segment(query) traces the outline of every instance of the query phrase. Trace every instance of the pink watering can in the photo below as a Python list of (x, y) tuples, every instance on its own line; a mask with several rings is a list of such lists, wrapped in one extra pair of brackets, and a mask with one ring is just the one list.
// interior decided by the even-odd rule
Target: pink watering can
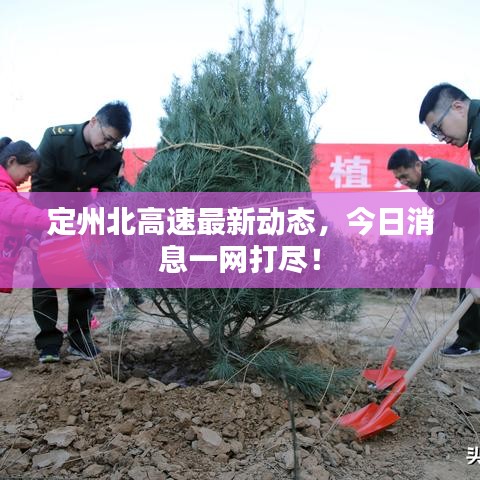
[[(37, 253), (37, 257), (40, 270), (45, 281), (50, 287), (63, 288), (82, 286), (87, 287), (95, 283), (103, 284), (107, 278), (111, 278), (113, 266), (109, 248), (101, 248), (105, 238), (93, 236), (86, 231), (83, 235), (62, 236), (54, 237), (41, 243)], [(90, 192), (93, 202), (96, 199), (99, 189), (95, 187), (91, 187)]]
[[(87, 287), (94, 283), (101, 284), (112, 275), (113, 263), (110, 256), (105, 254), (106, 248), (101, 248), (105, 238), (92, 236), (87, 233), (82, 235), (66, 236), (57, 236), (42, 242), (39, 247), (37, 257), (40, 270), (47, 285), (54, 288)], [(103, 252), (100, 256), (99, 251)]]

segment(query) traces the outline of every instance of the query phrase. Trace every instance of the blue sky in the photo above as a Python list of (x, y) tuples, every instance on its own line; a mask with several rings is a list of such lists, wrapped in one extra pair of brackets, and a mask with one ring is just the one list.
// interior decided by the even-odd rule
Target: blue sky
[[(47, 126), (65, 123), (79, 123), (91, 117), (101, 105), (113, 99), (126, 100), (132, 112), (133, 131), (126, 143), (127, 147), (154, 147), (159, 138), (158, 119), (162, 113), (162, 99), (169, 95), (172, 78), (175, 74), (188, 83), (193, 62), (211, 51), (226, 51), (230, 37), (243, 25), (245, 8), (253, 8), (254, 18), (259, 19), (263, 12), (263, 0), (134, 0), (0, 0), (0, 73), (2, 80), (0, 95), (0, 134), (27, 140), (36, 146)], [(428, 143), (433, 140), (426, 129), (418, 124), (417, 116), (420, 101), (431, 86), (442, 81), (449, 81), (463, 89), (473, 98), (480, 98), (479, 26), (480, 3), (473, 0), (404, 0), (400, 2), (373, 0), (277, 0), (276, 4), (283, 22), (295, 37), (299, 62), (312, 61), (308, 79), (312, 94), (328, 93), (327, 102), (316, 115), (315, 124), (322, 129), (316, 141), (323, 143)]]

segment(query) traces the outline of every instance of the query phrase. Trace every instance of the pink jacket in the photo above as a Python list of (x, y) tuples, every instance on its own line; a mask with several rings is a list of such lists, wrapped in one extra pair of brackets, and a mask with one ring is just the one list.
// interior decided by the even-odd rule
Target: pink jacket
[(40, 231), (49, 229), (51, 223), (49, 219), (47, 210), (41, 210), (31, 204), (28, 200), (17, 193), (17, 187), (5, 169), (0, 165), (0, 292), (6, 292), (11, 291), (14, 267), (19, 255), (21, 247), (25, 244), (26, 229), (34, 231)]

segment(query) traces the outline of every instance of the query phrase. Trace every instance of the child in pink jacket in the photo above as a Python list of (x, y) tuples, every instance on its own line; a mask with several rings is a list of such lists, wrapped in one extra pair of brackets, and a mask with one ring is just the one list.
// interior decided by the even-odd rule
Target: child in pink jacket
[[(38, 168), (40, 158), (36, 152), (27, 142), (21, 141), (13, 142), (9, 137), (2, 137), (0, 141), (0, 292), (10, 293), (12, 289), (14, 267), (19, 255), (21, 247), (25, 245), (35, 250), (38, 248), (38, 240), (34, 237), (27, 234), (27, 230), (48, 230), (51, 223), (48, 216), (48, 212), (37, 208), (17, 193), (17, 187), (29, 178)], [(11, 372), (0, 368), (0, 381), (7, 380), (11, 377)]]

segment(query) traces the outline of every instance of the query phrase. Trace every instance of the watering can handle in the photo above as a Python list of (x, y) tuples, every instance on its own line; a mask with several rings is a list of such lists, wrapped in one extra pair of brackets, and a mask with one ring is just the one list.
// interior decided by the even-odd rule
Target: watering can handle
[(426, 348), (408, 370), (404, 375), (405, 385), (409, 383), (435, 352), (444, 340), (448, 334), (459, 321), (471, 306), (474, 301), (472, 294), (469, 292), (461, 303), (454, 312), (451, 317), (439, 330)]

